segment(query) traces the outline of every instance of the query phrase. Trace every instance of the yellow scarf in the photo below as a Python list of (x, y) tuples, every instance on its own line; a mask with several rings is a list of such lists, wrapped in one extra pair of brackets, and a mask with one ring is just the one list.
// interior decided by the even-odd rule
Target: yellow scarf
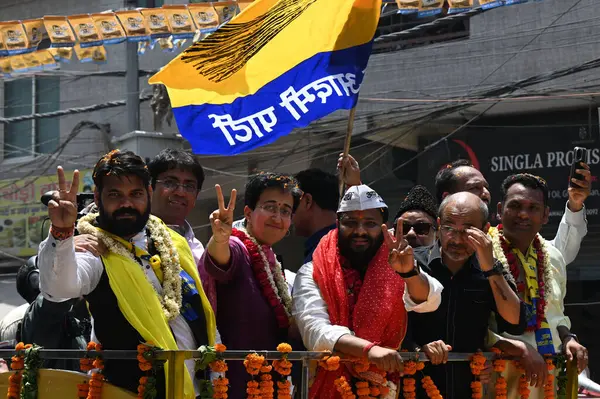
[[(102, 258), (109, 280), (110, 286), (117, 299), (119, 308), (126, 319), (131, 325), (143, 338), (146, 342), (150, 342), (164, 350), (178, 350), (177, 344), (165, 316), (155, 289), (147, 279), (139, 264), (124, 256), (109, 252)], [(215, 341), (216, 327), (215, 317), (211, 306), (204, 292), (197, 268), (190, 248), (186, 240), (173, 230), (168, 229), (175, 248), (178, 252), (182, 269), (192, 277), (198, 290), (204, 310), (209, 341), (208, 345), (214, 345)], [(184, 390), (186, 399), (192, 399), (196, 397), (192, 380), (188, 372), (184, 372)], [(105, 231), (101, 231), (124, 245), (131, 251), (133, 245), (120, 238)], [(165, 379), (168, 375), (168, 364), (164, 364)], [(136, 247), (136, 255), (147, 253)], [(157, 273), (157, 277), (162, 277), (162, 273)]]

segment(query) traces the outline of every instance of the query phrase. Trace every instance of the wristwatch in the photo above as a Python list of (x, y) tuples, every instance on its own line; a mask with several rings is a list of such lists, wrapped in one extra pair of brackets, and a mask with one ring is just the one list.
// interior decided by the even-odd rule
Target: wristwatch
[(568, 342), (568, 338), (572, 338), (573, 339), (577, 342), (579, 343), (579, 340), (576, 334), (570, 333), (567, 334), (566, 333), (562, 340), (563, 346), (567, 340)]
[(415, 260), (413, 269), (411, 271), (403, 273), (399, 272), (395, 272), (401, 277), (404, 279), (419, 275), (420, 273), (420, 268), (418, 264)]
[(504, 269), (503, 265), (499, 262), (495, 262), (495, 263), (491, 270), (487, 271), (484, 271), (483, 274), (487, 279), (491, 276), (498, 275), (503, 275)]

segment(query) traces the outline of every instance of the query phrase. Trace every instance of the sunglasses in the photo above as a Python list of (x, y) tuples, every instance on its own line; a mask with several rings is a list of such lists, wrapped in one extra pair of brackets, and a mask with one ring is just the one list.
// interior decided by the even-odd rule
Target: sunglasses
[(416, 234), (419, 235), (428, 235), (431, 230), (433, 226), (431, 223), (421, 222), (417, 222), (419, 223), (412, 224), (405, 222), (403, 222), (403, 234), (408, 234), (412, 228)]

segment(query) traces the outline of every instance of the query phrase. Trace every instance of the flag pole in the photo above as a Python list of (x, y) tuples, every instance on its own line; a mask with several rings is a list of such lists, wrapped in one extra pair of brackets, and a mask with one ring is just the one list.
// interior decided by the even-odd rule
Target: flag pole
[[(350, 110), (345, 140), (343, 153), (343, 157), (346, 157), (349, 153), (351, 142), (351, 138), (353, 130), (354, 122), (356, 107), (354, 107)], [(342, 197), (344, 190), (344, 171), (343, 168), (340, 172), (339, 190), (340, 197)]]

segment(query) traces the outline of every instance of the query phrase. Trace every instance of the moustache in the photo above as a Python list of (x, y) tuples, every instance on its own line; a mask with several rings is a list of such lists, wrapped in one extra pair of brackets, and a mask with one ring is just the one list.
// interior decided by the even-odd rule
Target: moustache
[(454, 244), (448, 244), (447, 248), (450, 250), (456, 250), (463, 251), (467, 249), (468, 248), (464, 245)]
[(116, 218), (120, 216), (132, 216), (139, 217), (142, 215), (136, 209), (130, 208), (121, 208), (113, 212), (112, 217)]

